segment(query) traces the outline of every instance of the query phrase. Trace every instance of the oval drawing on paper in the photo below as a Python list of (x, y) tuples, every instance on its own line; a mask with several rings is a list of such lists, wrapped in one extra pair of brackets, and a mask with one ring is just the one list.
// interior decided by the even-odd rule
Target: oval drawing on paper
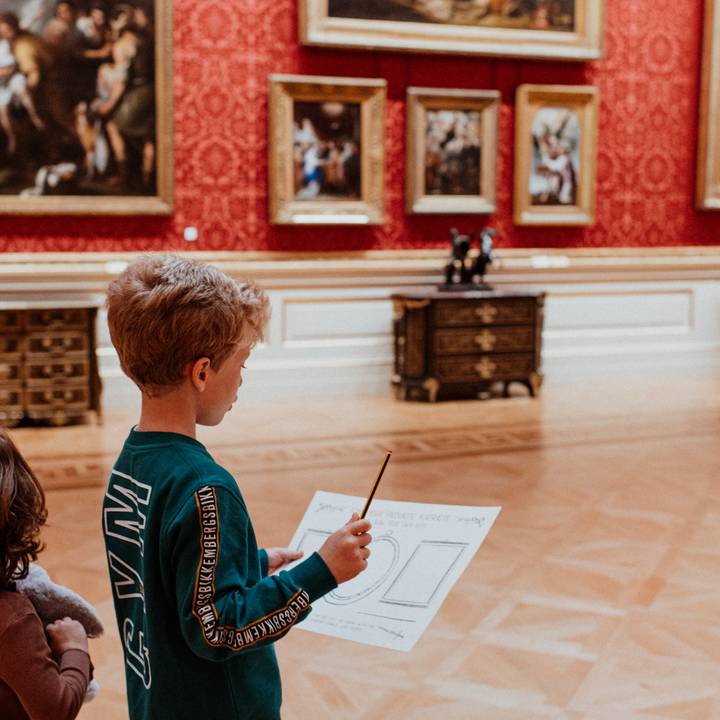
[(366, 570), (351, 580), (342, 584), (332, 592), (325, 596), (325, 600), (330, 603), (339, 605), (352, 603), (360, 600), (369, 595), (387, 580), (398, 561), (400, 548), (399, 544), (395, 538), (390, 536), (380, 536), (373, 541), (371, 547), (371, 558)]

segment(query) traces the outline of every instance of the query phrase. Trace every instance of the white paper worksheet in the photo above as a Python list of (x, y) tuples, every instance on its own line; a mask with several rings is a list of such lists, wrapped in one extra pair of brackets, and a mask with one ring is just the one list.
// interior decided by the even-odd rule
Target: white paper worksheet
[[(357, 577), (343, 584), (313, 604), (313, 612), (297, 627), (305, 630), (398, 650), (410, 651), (430, 623), (447, 595), (480, 546), (500, 511), (500, 507), (475, 507), (374, 500), (367, 515), (373, 524), (371, 550), (368, 568)], [(347, 522), (352, 514), (362, 509), (366, 499), (339, 494), (317, 491), (291, 541), (290, 547), (303, 550), (306, 558), (322, 545), (329, 535)]]

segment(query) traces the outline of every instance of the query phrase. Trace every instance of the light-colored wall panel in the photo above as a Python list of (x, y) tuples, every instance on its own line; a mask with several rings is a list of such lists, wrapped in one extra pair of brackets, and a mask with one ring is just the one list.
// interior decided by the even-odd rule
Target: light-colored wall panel
[(551, 336), (559, 336), (563, 333), (594, 333), (605, 335), (608, 331), (622, 333), (688, 332), (692, 329), (694, 296), (693, 288), (685, 288), (672, 291), (639, 287), (631, 291), (595, 291), (588, 289), (578, 292), (552, 291), (546, 302), (546, 329)]
[(323, 296), (282, 299), (283, 343), (285, 347), (316, 345), (357, 343), (364, 344), (376, 344), (380, 342), (387, 342), (391, 332), (392, 311), (387, 298), (359, 297), (346, 297), (330, 294)]

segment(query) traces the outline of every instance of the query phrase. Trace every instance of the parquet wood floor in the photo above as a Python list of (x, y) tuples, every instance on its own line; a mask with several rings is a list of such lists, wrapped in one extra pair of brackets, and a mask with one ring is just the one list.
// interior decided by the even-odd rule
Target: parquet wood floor
[[(238, 405), (219, 428), (202, 431), (200, 439), (237, 477), (253, 516), (259, 538), (267, 545), (286, 544), (316, 488), (364, 496), (386, 447), (395, 451), (379, 492), (382, 498), (504, 507), (490, 535), (412, 653), (397, 653), (294, 630), (277, 645), (284, 680), (285, 720), (472, 719), (507, 720), (720, 720), (720, 381), (702, 376), (674, 383), (638, 376), (625, 382), (547, 385), (540, 398), (430, 404), (398, 403), (388, 398), (278, 403), (262, 407)], [(14, 430), (13, 435), (48, 489), (50, 520), (42, 562), (55, 579), (78, 590), (99, 608), (108, 628), (106, 636), (90, 645), (102, 693), (81, 711), (80, 720), (119, 720), (126, 717), (122, 663), (102, 549), (99, 514), (105, 476), (134, 416), (110, 412), (103, 426)]]

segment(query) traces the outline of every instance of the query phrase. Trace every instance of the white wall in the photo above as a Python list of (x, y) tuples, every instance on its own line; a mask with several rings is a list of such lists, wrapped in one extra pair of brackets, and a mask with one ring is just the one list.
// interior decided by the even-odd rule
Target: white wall
[[(541, 289), (547, 293), (543, 350), (545, 379), (555, 382), (612, 372), (679, 373), (701, 369), (720, 370), (720, 251), (692, 248), (684, 250), (623, 251), (498, 251), (501, 258), (487, 279), (496, 287)], [(271, 295), (273, 313), (267, 341), (252, 354), (243, 394), (246, 399), (388, 393), (392, 361), (391, 293), (428, 287), (440, 281), (445, 253), (429, 251), (291, 257), (284, 255), (207, 254), (193, 255), (218, 265), (235, 277), (254, 277)], [(103, 289), (132, 256), (92, 254), (6, 256), (0, 266), (0, 303), (47, 299), (56, 302), (84, 300), (101, 304)], [(99, 327), (99, 355), (105, 387), (104, 403), (107, 408), (134, 402), (134, 389), (120, 372), (101, 311)]]

